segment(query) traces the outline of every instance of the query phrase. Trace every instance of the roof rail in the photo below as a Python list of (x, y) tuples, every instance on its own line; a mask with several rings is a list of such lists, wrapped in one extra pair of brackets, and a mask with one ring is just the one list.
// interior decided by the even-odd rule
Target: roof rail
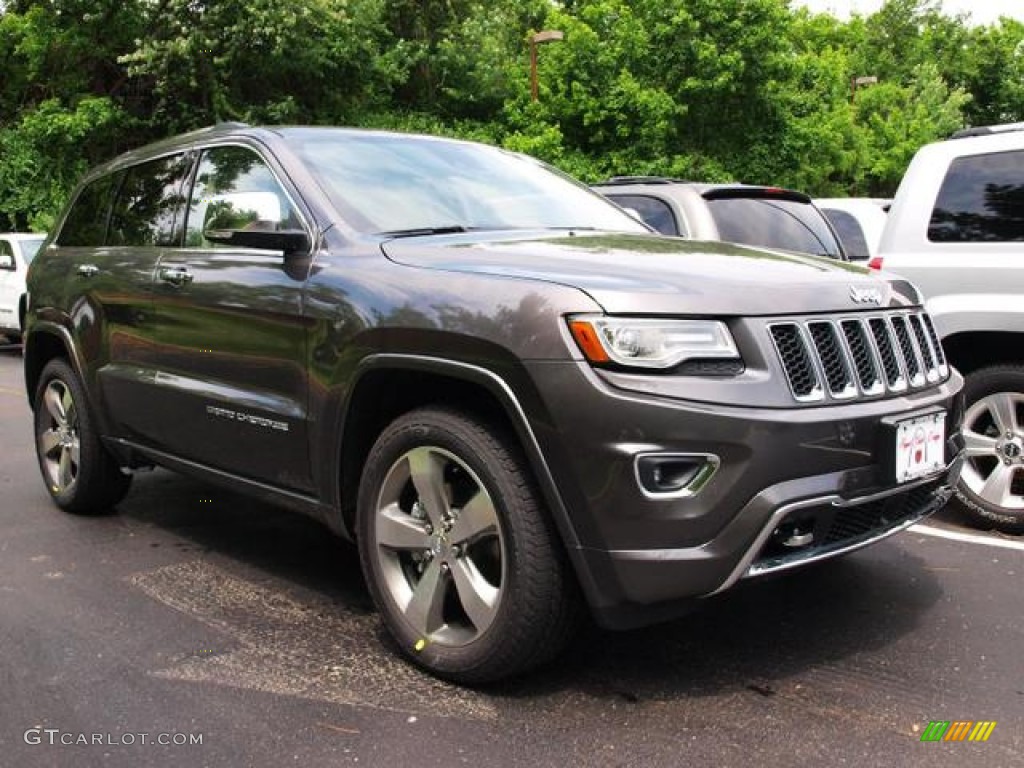
[(614, 176), (602, 182), (598, 182), (598, 185), (617, 185), (640, 184), (662, 184), (685, 183), (693, 183), (686, 180), (676, 178), (657, 176), (650, 176), (639, 175), (635, 176)]
[(1020, 131), (1024, 131), (1024, 122), (986, 126), (981, 126), (968, 128), (957, 131), (951, 135), (950, 139), (956, 139), (987, 135)]

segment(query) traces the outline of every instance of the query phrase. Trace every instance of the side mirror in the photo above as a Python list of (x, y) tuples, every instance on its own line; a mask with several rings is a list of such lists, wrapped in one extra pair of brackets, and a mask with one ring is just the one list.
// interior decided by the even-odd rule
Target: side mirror
[(204, 217), (203, 237), (208, 241), (232, 246), (281, 251), (288, 253), (308, 251), (311, 246), (310, 240), (305, 232), (299, 229), (281, 228), (284, 223), (281, 199), (271, 192), (254, 191), (250, 192), (235, 192), (218, 195), (208, 199)]
[(9, 254), (0, 254), (0, 270), (4, 270), (11, 271), (15, 270), (15, 264), (13, 256)]
[(307, 252), (311, 246), (309, 238), (304, 230), (271, 230), (219, 229), (205, 231), (204, 236), (207, 240), (221, 244), (258, 249), (282, 251), (286, 253)]

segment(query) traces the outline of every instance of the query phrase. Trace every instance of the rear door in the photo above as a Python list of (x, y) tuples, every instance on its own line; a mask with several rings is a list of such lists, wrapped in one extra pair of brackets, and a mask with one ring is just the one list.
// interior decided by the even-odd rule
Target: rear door
[(211, 468), (291, 489), (308, 491), (312, 487), (307, 438), (306, 322), (303, 317), (303, 291), (311, 256), (219, 244), (205, 237), (210, 230), (308, 229), (280, 168), (251, 147), (231, 145), (207, 148), (200, 156), (188, 205), (183, 247), (164, 251), (155, 275), (155, 297), (160, 347), (159, 406), (153, 409), (148, 440), (152, 446)]
[(186, 154), (175, 154), (149, 161), (96, 180), (83, 189), (66, 219), (55, 246), (66, 258), (46, 260), (49, 265), (67, 265), (67, 294), (78, 298), (68, 309), (73, 330), (86, 363), (88, 383), (94, 386), (102, 411), (109, 419), (109, 431), (130, 439), (144, 431), (153, 406), (151, 384), (156, 372), (152, 280), (162, 250), (178, 241), (183, 220), (183, 187), (192, 164)]

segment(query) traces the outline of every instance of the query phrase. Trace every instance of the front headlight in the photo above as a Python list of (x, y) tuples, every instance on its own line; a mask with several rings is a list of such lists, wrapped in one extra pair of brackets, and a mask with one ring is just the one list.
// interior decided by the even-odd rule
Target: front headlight
[(574, 338), (589, 361), (596, 364), (611, 363), (623, 366), (656, 369), (668, 369), (690, 359), (739, 359), (740, 355), (726, 325), (716, 320), (668, 320), (641, 318), (621, 318), (601, 316), (578, 316), (569, 319), (570, 329)]

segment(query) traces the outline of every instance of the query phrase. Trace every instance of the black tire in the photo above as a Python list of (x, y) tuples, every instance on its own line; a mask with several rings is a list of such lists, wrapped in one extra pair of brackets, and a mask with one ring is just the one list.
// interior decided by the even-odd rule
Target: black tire
[[(357, 530), (361, 562), (368, 586), (384, 623), (405, 656), (434, 675), (460, 684), (480, 684), (519, 675), (553, 658), (562, 649), (577, 627), (580, 603), (577, 585), (517, 444), (488, 423), (447, 408), (423, 408), (401, 416), (382, 432), (368, 456), (359, 490)], [(432, 485), (419, 470), (419, 487), (442, 488), (443, 499), (416, 489), (413, 466), (429, 466)], [(412, 543), (391, 547), (381, 543), (394, 531), (414, 530)], [(430, 591), (433, 618), (413, 609), (416, 595)], [(450, 525), (440, 524), (434, 534), (431, 523), (445, 518), (436, 507), (451, 511)], [(493, 605), (485, 605), (480, 594), (491, 597)], [(439, 585), (433, 590), (423, 590), (426, 583)], [(409, 593), (404, 610), (399, 602)], [(485, 580), (467, 579), (467, 573)]]
[(46, 487), (57, 506), (70, 513), (87, 515), (107, 512), (125, 496), (131, 484), (131, 476), (121, 471), (117, 463), (102, 444), (97, 433), (83, 388), (75, 372), (65, 360), (59, 358), (50, 361), (43, 369), (34, 398), (34, 429), (37, 457)]
[[(966, 410), (964, 434), (969, 449), (980, 441), (971, 439), (976, 436), (986, 441), (992, 450), (970, 453), (956, 491), (956, 507), (976, 525), (989, 529), (993, 528), (1010, 533), (1024, 533), (1024, 422), (1024, 367), (1011, 365), (984, 368), (967, 375), (964, 391)], [(986, 490), (985, 481), (993, 478), (996, 473), (1006, 473), (1009, 481), (1003, 499), (1008, 503), (997, 503), (994, 492)], [(1012, 415), (1013, 424), (997, 424), (996, 410), (1000, 408)]]

